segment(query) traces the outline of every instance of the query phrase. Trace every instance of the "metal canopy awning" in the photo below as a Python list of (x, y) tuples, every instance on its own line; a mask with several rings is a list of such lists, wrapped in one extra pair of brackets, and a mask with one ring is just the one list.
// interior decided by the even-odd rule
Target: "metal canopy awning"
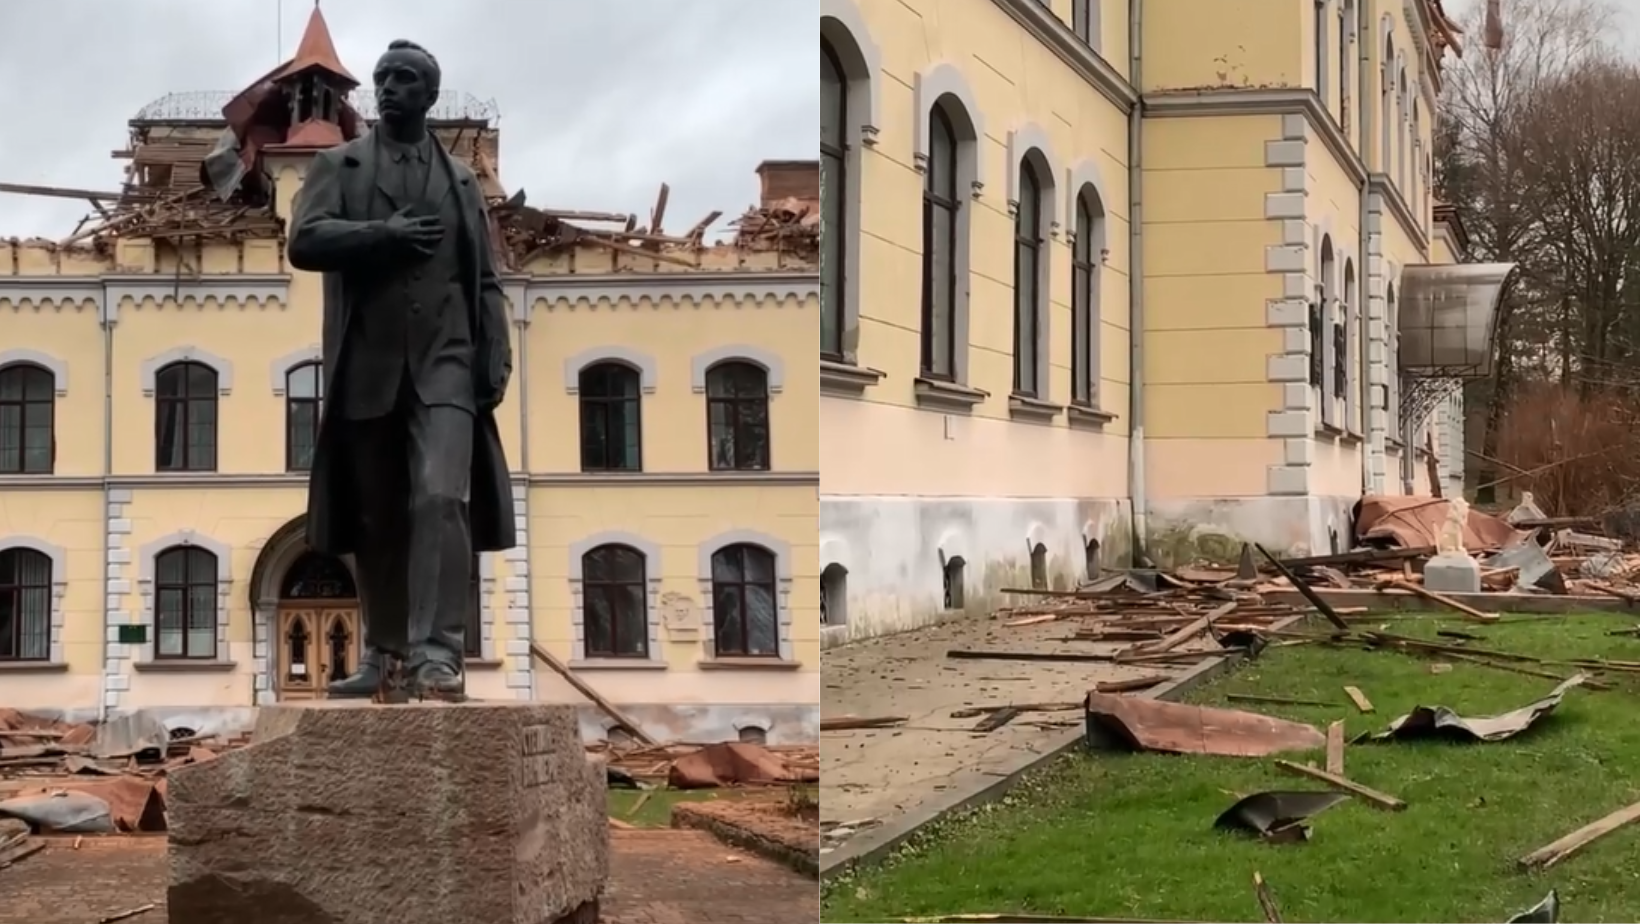
[(1402, 269), (1397, 294), (1400, 371), (1414, 375), (1459, 378), (1484, 376), (1491, 372), (1493, 335), (1499, 306), (1518, 272), (1514, 263), (1491, 263), (1487, 264), (1415, 265)]

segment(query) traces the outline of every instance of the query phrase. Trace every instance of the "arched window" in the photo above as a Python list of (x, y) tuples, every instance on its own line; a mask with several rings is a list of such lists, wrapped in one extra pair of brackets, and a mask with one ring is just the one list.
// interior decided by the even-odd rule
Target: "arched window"
[(45, 661), (50, 660), (51, 642), (52, 562), (48, 556), (34, 549), (22, 548), (0, 549), (0, 662)]
[(1410, 129), (1411, 156), (1409, 160), (1410, 190), (1408, 204), (1418, 214), (1417, 225), (1422, 230), (1425, 223), (1421, 181), (1422, 161), (1421, 116), (1418, 102), (1415, 98), (1411, 104)]
[(1346, 259), (1342, 279), (1342, 302), (1337, 322), (1338, 326), (1335, 336), (1338, 350), (1336, 380), (1337, 387), (1343, 395), (1346, 410), (1344, 424), (1347, 430), (1356, 433), (1361, 433), (1359, 404), (1356, 385), (1358, 381), (1357, 363), (1351, 345), (1358, 321), (1355, 268), (1352, 260)]
[(1041, 265), (1043, 240), (1041, 182), (1033, 157), (1027, 156), (1020, 161), (1019, 200), (1015, 229), (1014, 302), (1014, 394), (1036, 398), (1039, 394), (1041, 307)]
[(1314, 23), (1313, 48), (1315, 72), (1314, 77), (1314, 87), (1324, 109), (1331, 109), (1327, 83), (1331, 69), (1328, 13), (1327, 8), (1329, 0), (1314, 0)]
[(482, 563), (480, 554), (473, 554), (470, 563), (470, 571), (468, 605), (464, 630), (463, 649), (464, 658), (477, 659), (484, 657), (483, 638), (483, 627), (484, 613), (483, 602)]
[(831, 43), (821, 37), (821, 113), (820, 124), (821, 204), (821, 355), (836, 362), (844, 360), (843, 337), (846, 292), (845, 287), (847, 165), (848, 83), (843, 67)]
[(51, 371), (30, 363), (15, 363), (0, 369), (0, 474), (52, 474), (54, 465), (54, 425), (55, 381)]
[(322, 366), (314, 361), (294, 367), (286, 373), (286, 428), (287, 472), (310, 471), (317, 444), (323, 397), (323, 383)]
[(1399, 117), (1395, 126), (1397, 146), (1396, 150), (1397, 168), (1397, 184), (1404, 198), (1408, 195), (1409, 157), (1409, 145), (1407, 129), (1410, 100), (1406, 69), (1404, 65), (1399, 68), (1397, 98), (1399, 105)]
[(353, 574), (342, 560), (334, 556), (307, 550), (287, 570), (282, 580), (280, 598), (284, 600), (356, 599), (358, 595)]
[(960, 555), (946, 559), (942, 551), (941, 557), (943, 609), (950, 612), (965, 609), (965, 561)]
[(1339, 124), (1348, 141), (1354, 145), (1357, 139), (1352, 129), (1353, 112), (1351, 102), (1351, 70), (1353, 63), (1351, 49), (1356, 17), (1355, 0), (1345, 0), (1340, 4), (1337, 64), (1339, 104)]
[(741, 543), (720, 548), (711, 556), (711, 573), (715, 655), (719, 657), (780, 657), (776, 556), (763, 546)]
[(1312, 397), (1317, 407), (1322, 423), (1331, 423), (1333, 418), (1332, 405), (1332, 384), (1327, 374), (1329, 367), (1330, 338), (1332, 327), (1334, 288), (1333, 275), (1336, 270), (1334, 250), (1330, 236), (1322, 236), (1315, 285), (1315, 303), (1311, 306), (1310, 331)]
[(1399, 308), (1394, 284), (1390, 283), (1386, 290), (1386, 313), (1388, 352), (1387, 386), (1385, 390), (1386, 413), (1389, 438), (1400, 442), (1403, 438), (1400, 418), (1401, 368), (1400, 359)]
[(583, 368), (579, 374), (579, 394), (581, 437), (581, 463), (583, 471), (642, 471), (640, 373), (623, 363), (601, 362)]
[(1045, 545), (1041, 543), (1035, 543), (1030, 551), (1031, 584), (1033, 589), (1045, 589), (1049, 586), (1048, 564), (1047, 559), (1048, 551)]
[(958, 137), (948, 110), (950, 103), (943, 99), (933, 106), (929, 114), (929, 145), (923, 197), (923, 244), (921, 328), (922, 336), (921, 372), (926, 378), (953, 381), (956, 375), (958, 277), (958, 214), (961, 203), (958, 181)]
[(847, 583), (848, 571), (843, 565), (834, 562), (828, 565), (822, 570), (820, 583), (821, 625), (839, 626), (847, 624)]
[(705, 374), (708, 416), (709, 468), (714, 471), (733, 470), (768, 470), (770, 466), (769, 390), (766, 370), (749, 362), (727, 361), (712, 366)]
[(1102, 28), (1099, 0), (1072, 0), (1072, 31), (1080, 40), (1096, 51), (1102, 51)]
[(586, 657), (591, 658), (649, 658), (649, 629), (646, 562), (643, 552), (620, 543), (596, 546), (584, 554), (582, 562), (583, 626)]
[(217, 656), (218, 590), (218, 560), (214, 553), (196, 546), (172, 546), (156, 555), (154, 591), (155, 635), (155, 659), (213, 659)]
[(1072, 268), (1072, 403), (1095, 410), (1099, 405), (1101, 312), (1099, 268), (1103, 259), (1105, 213), (1097, 192), (1092, 186), (1087, 186), (1077, 196)]
[(218, 377), (215, 370), (203, 363), (185, 361), (169, 364), (157, 372), (155, 392), (156, 470), (161, 472), (180, 471), (215, 471), (217, 466), (218, 421)]
[(1380, 130), (1381, 145), (1379, 171), (1387, 176), (1392, 175), (1394, 167), (1393, 151), (1396, 137), (1394, 117), (1393, 74), (1395, 51), (1393, 36), (1386, 34), (1383, 50), (1383, 59), (1381, 63), (1380, 80), (1381, 99)]

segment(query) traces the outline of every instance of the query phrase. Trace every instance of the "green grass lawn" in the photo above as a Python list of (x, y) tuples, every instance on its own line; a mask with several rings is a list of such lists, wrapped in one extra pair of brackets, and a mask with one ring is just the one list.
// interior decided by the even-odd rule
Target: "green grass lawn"
[[(824, 922), (870, 922), (961, 913), (1011, 913), (1184, 921), (1263, 921), (1250, 881), (1256, 870), (1269, 882), (1285, 920), (1315, 922), (1502, 922), (1558, 888), (1565, 920), (1633, 921), (1640, 912), (1640, 825), (1609, 834), (1544, 873), (1519, 872), (1517, 858), (1640, 798), (1640, 675), (1619, 676), (1611, 691), (1572, 690), (1558, 710), (1516, 739), (1486, 745), (1431, 742), (1351, 745), (1345, 753), (1345, 776), (1408, 802), (1408, 810), (1390, 814), (1356, 799), (1317, 816), (1309, 843), (1278, 845), (1215, 830), (1212, 821), (1242, 793), (1323, 788), (1275, 769), (1270, 760), (1079, 752), (1066, 755), (1022, 783), (1002, 802), (939, 824), (882, 864), (827, 881), (823, 902)], [(1317, 725), (1343, 718), (1349, 736), (1376, 729), (1419, 704), (1446, 705), (1469, 716), (1508, 712), (1547, 693), (1555, 683), (1459, 661), (1446, 673), (1431, 673), (1429, 659), (1388, 651), (1301, 646), (1278, 649), (1194, 696), (1196, 702), (1254, 710)], [(1446, 619), (1398, 620), (1387, 631), (1433, 638), (1437, 628), (1462, 629), (1486, 640), (1467, 643), (1551, 658), (1600, 657), (1640, 661), (1640, 639), (1605, 634), (1634, 620), (1603, 614), (1479, 625)], [(1223, 698), (1233, 692), (1333, 701), (1331, 708), (1233, 704)], [(1358, 685), (1377, 709), (1360, 715), (1340, 688)], [(1320, 752), (1290, 758), (1324, 763)]]
[(650, 790), (610, 790), (607, 795), (609, 816), (640, 828), (669, 828), (672, 807), (680, 803), (744, 798), (751, 791), (747, 789), (695, 790), (654, 789)]

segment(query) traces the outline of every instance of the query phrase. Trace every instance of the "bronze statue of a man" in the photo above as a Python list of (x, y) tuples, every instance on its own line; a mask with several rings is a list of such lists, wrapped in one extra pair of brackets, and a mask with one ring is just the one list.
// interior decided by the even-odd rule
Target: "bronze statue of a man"
[(485, 204), (471, 169), (453, 159), (428, 130), (427, 115), (437, 98), (442, 74), (434, 56), (415, 42), (393, 41), (372, 73), (380, 120), (360, 138), (317, 154), (295, 202), (288, 252), (293, 267), (324, 274), (323, 361), (325, 403), (310, 479), (307, 540), (316, 551), (355, 557), (367, 649), (355, 674), (329, 685), (331, 696), (370, 696), (382, 689), (392, 661), (400, 661), (410, 691), (436, 695), (464, 693), (463, 653), (475, 553), (516, 545), (513, 504), (507, 467), (494, 416), (509, 381), (512, 361), (506, 313), (492, 255)]

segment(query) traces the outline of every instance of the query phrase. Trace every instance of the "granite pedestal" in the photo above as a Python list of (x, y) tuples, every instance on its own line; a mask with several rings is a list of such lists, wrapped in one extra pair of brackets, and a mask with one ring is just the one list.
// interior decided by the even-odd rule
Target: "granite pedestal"
[(586, 758), (573, 706), (521, 703), (375, 705), (353, 702), (324, 701), (262, 708), (251, 746), (172, 773), (168, 787), (170, 877), (168, 909), (171, 920), (210, 924), (593, 924), (608, 872), (609, 842), (604, 769)]
[(1480, 564), (1465, 552), (1447, 552), (1438, 554), (1426, 563), (1423, 574), (1425, 588), (1432, 591), (1446, 593), (1479, 593), (1482, 589)]

